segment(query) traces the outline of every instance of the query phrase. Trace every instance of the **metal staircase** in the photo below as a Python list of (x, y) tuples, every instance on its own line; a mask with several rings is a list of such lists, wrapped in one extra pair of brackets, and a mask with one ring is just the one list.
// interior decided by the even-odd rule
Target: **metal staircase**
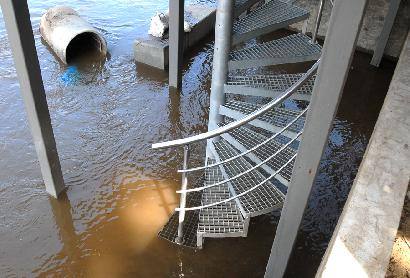
[[(321, 46), (304, 34), (295, 34), (264, 43), (256, 43), (252, 46), (233, 51), (229, 55), (229, 67), (230, 73), (223, 88), (224, 101), (219, 107), (219, 114), (224, 120), (217, 123), (217, 128), (188, 138), (154, 144), (153, 149), (184, 146), (184, 169), (177, 171), (182, 173), (182, 187), (176, 192), (181, 195), (180, 205), (158, 235), (172, 242), (195, 248), (202, 247), (205, 237), (246, 237), (250, 218), (281, 209), (292, 174), (293, 167), (303, 129), (321, 52)], [(309, 13), (305, 10), (283, 1), (273, 0), (260, 6), (233, 24), (232, 33), (232, 44), (236, 44), (271, 32), (308, 18)], [(232, 70), (311, 61), (316, 61), (307, 72), (294, 74), (276, 74), (269, 72), (265, 74), (240, 74)], [(207, 156), (204, 166), (189, 168), (189, 145), (207, 139)], [(202, 172), (203, 178), (195, 183), (190, 183), (189, 176), (194, 172)], [(246, 5), (244, 0), (236, 5)]]

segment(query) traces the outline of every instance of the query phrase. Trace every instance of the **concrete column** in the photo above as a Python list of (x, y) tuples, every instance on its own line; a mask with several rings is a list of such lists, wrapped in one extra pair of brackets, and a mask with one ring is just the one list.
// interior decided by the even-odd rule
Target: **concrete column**
[(391, 0), (389, 7), (381, 33), (377, 41), (376, 47), (370, 64), (378, 67), (380, 63), (384, 53), (393, 25), (398, 10), (400, 5), (400, 0)]
[(169, 3), (169, 86), (175, 88), (181, 88), (182, 84), (182, 76), (183, 56), (184, 24), (184, 0), (170, 0)]
[[(404, 201), (410, 180), (410, 131), (410, 35), (409, 33), (391, 82), (367, 149), (337, 225), (316, 276), (317, 278), (372, 277), (392, 277), (386, 275), (402, 213)], [(403, 270), (407, 267), (403, 265)]]
[(25, 105), (29, 123), (39, 161), (44, 182), (48, 193), (56, 198), (65, 188), (51, 122), (39, 64), (37, 55), (35, 45), (27, 2), (22, 0), (1, 0), (1, 6), (10, 43), (20, 84), (20, 89)]
[(344, 0), (336, 2), (330, 20), (322, 55), (321, 63), (318, 69), (316, 81), (313, 90), (309, 109), (298, 155), (294, 166), (293, 173), (276, 233), (265, 275), (265, 277), (283, 277), (293, 248), (302, 219), (323, 152), (328, 142), (328, 138), (348, 74), (352, 58), (354, 53), (358, 35), (360, 31), (365, 10), (368, 0)]
[(231, 44), (234, 1), (232, 0), (225, 0), (221, 1), (218, 1), (216, 16), (215, 31), (215, 41), (213, 61), (212, 77), (210, 101), (210, 112), (209, 117), (208, 130), (212, 130), (218, 128), (217, 124), (222, 121), (222, 117), (219, 113), (219, 106), (225, 103), (224, 84), (226, 83), (228, 71), (228, 61)]

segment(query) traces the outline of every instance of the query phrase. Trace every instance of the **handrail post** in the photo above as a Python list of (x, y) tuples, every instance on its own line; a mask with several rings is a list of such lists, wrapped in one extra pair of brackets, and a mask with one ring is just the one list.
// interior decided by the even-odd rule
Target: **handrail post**
[[(178, 234), (176, 240), (175, 239), (176, 243), (181, 244), (183, 243), (183, 225), (185, 217), (186, 198), (186, 194), (188, 194), (184, 191), (187, 189), (188, 181), (187, 173), (184, 172), (182, 175), (181, 188), (182, 192), (180, 198), (180, 207), (181, 211), (179, 211), (179, 215)], [(189, 151), (189, 145), (184, 145), (184, 151), (183, 168), (184, 170), (188, 169)]]
[(318, 11), (317, 15), (313, 32), (312, 37), (312, 43), (316, 43), (317, 37), (318, 32), (321, 21), (322, 15), (323, 14), (324, 2), (326, 0), (320, 0), (319, 8)]

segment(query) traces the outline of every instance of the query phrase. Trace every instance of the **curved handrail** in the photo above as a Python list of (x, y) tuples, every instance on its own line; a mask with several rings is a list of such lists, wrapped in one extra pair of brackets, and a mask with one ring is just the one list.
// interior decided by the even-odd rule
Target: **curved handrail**
[(263, 142), (255, 146), (244, 152), (234, 156), (222, 161), (216, 163), (189, 169), (182, 169), (178, 170), (178, 173), (187, 173), (214, 167), (221, 165), (234, 160), (238, 158), (242, 157), (254, 151), (260, 147), (273, 140), (280, 135), (285, 131), (304, 115), (308, 109), (307, 107), (302, 113), (301, 113), (294, 119), (277, 133), (263, 141)]
[(176, 208), (175, 211), (188, 211), (197, 210), (210, 207), (231, 201), (247, 194), (253, 191), (267, 182), (282, 171), (292, 160), (296, 158), (297, 154), (297, 152), (292, 158), (274, 173), (270, 176), (260, 183), (245, 191), (239, 194), (224, 200), (209, 204), (200, 206), (186, 208), (180, 209), (182, 208)]
[(289, 88), (285, 92), (282, 96), (273, 100), (264, 106), (257, 110), (251, 113), (239, 120), (231, 123), (227, 125), (221, 127), (204, 133), (192, 136), (187, 138), (158, 143), (152, 145), (152, 149), (157, 149), (185, 145), (215, 137), (236, 128), (248, 123), (253, 120), (262, 115), (274, 107), (281, 103), (294, 93), (294, 92), (302, 87), (306, 81), (314, 75), (320, 63), (320, 58), (305, 74), (305, 75)]
[(176, 193), (187, 193), (191, 192), (200, 191), (209, 188), (224, 184), (231, 181), (236, 179), (248, 173), (253, 171), (268, 162), (284, 150), (290, 145), (298, 138), (299, 138), (302, 133), (302, 131), (301, 131), (292, 139), (273, 154), (264, 160), (252, 167), (228, 179), (212, 184), (200, 187), (198, 187), (190, 189), (180, 190), (176, 191)]

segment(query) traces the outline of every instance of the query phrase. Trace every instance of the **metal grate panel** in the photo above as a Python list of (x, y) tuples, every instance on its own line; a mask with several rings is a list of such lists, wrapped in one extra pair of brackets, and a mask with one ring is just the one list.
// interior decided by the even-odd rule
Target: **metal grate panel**
[(308, 61), (314, 60), (320, 58), (321, 49), (320, 45), (311, 43), (309, 37), (303, 34), (298, 33), (272, 41), (257, 44), (253, 46), (233, 51), (230, 54), (230, 68), (234, 69), (261, 66)]
[[(198, 233), (204, 233), (203, 237), (215, 235), (224, 235), (232, 233), (237, 233), (239, 234), (244, 232), (244, 220), (237, 207), (235, 201), (232, 201), (211, 207), (202, 209), (199, 214)], [(212, 187), (204, 190), (202, 194), (202, 204), (205, 205), (224, 200), (232, 197), (227, 184), (223, 184), (218, 186)], [(217, 166), (211, 168), (207, 168), (205, 172), (205, 185), (210, 185), (224, 180), (220, 168)], [(211, 164), (215, 163), (214, 159), (207, 162)]]
[[(264, 121), (277, 127), (283, 128), (296, 117), (298, 116), (300, 112), (282, 108), (275, 108), (261, 116), (257, 119)], [(224, 104), (223, 106), (229, 109), (235, 110), (246, 115), (251, 113), (256, 110), (260, 109), (261, 106), (255, 104), (244, 102), (237, 101), (231, 100)], [(300, 132), (304, 126), (305, 118), (303, 117), (290, 126), (288, 130), (295, 132)]]
[[(284, 200), (284, 196), (269, 180), (268, 182), (254, 190), (243, 196), (239, 197), (239, 200), (246, 214), (250, 216), (254, 216), (266, 213), (272, 211), (281, 207)], [(264, 181), (265, 177), (256, 169), (230, 182), (236, 194), (239, 194), (247, 190)], [(230, 177), (237, 175), (253, 167), (242, 157), (224, 164), (223, 167), (227, 175)], [(225, 140), (222, 139), (214, 143), (215, 150), (221, 160), (225, 160), (239, 153), (229, 145)]]
[[(186, 211), (183, 232), (183, 241), (182, 245), (186, 247), (197, 248), (197, 235), (198, 221), (199, 211), (198, 210), (194, 211)], [(179, 216), (178, 212), (174, 212), (168, 221), (161, 230), (158, 234), (159, 237), (167, 240), (171, 242), (176, 244), (175, 239), (177, 238), (178, 230)], [(186, 205), (187, 207), (198, 206), (201, 204), (201, 192), (194, 192), (187, 194), (187, 200)], [(196, 183), (195, 187), (202, 186), (204, 181), (203, 177)]]
[[(273, 0), (268, 2), (234, 23), (233, 28), (234, 36), (241, 35), (247, 33), (253, 33), (253, 37), (273, 31), (304, 19), (308, 18), (309, 12), (306, 10), (291, 4), (276, 0)], [(254, 32), (264, 28), (263, 32)]]
[[(254, 88), (261, 88), (272, 91), (279, 92), (284, 92), (302, 78), (304, 74), (300, 73), (301, 74), (270, 74), (260, 75), (262, 74), (243, 76), (238, 76), (234, 75), (228, 76), (227, 85), (236, 86), (244, 86)], [(300, 89), (299, 89), (294, 93), (301, 94), (311, 95), (313, 88), (316, 75), (315, 75), (307, 81)]]
[[(259, 134), (245, 127), (240, 127), (230, 132), (229, 134), (242, 145), (247, 149), (250, 149), (259, 144), (265, 141), (268, 138)], [(275, 171), (279, 169), (285, 164), (296, 154), (296, 150), (288, 147), (283, 150), (277, 155), (265, 164)], [(265, 144), (266, 145), (261, 146), (251, 153), (256, 155), (262, 161), (268, 158), (284, 146), (276, 140), (272, 140)], [(289, 182), (291, 178), (294, 162), (289, 163), (279, 174)]]

